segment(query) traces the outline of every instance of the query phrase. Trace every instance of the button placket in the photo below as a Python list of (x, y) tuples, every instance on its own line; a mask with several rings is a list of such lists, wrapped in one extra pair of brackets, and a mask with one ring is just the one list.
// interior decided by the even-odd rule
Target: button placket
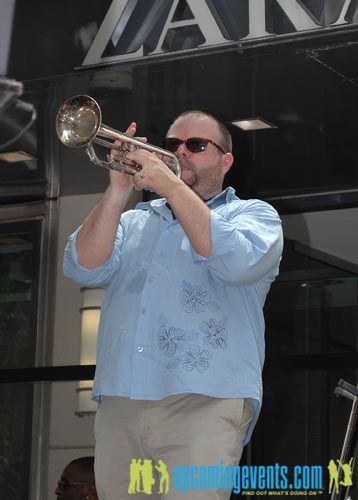
[[(167, 230), (160, 237), (157, 242), (152, 261), (150, 263), (147, 269), (147, 274), (146, 285), (142, 291), (139, 307), (139, 316), (137, 324), (134, 347), (133, 367), (147, 363), (151, 348), (151, 344), (148, 338), (145, 337), (143, 332), (148, 332), (148, 320), (147, 316), (148, 312), (148, 305), (151, 303), (150, 298), (153, 292), (153, 287), (149, 285), (158, 281), (163, 268), (163, 259), (169, 255), (165, 245), (167, 238)], [(134, 386), (136, 386), (136, 382), (133, 380)]]

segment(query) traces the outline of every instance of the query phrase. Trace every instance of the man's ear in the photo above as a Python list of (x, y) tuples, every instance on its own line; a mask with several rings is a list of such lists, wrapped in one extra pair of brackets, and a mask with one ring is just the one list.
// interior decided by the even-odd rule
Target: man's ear
[(234, 161), (234, 157), (233, 157), (232, 153), (225, 153), (223, 160), (223, 171), (224, 175), (229, 171)]

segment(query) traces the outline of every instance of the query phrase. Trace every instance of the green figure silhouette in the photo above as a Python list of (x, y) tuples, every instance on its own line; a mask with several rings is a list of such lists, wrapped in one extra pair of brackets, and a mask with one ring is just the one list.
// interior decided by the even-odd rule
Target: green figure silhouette
[(340, 460), (337, 460), (337, 461), (341, 467), (344, 473), (344, 479), (338, 484), (345, 486), (350, 486), (353, 484), (352, 481), (352, 467), (351, 467), (353, 460), (353, 456), (348, 463), (342, 464)]
[(338, 476), (338, 471), (336, 463), (331, 459), (327, 468), (328, 468), (330, 479), (329, 487), (329, 491), (328, 493), (330, 494), (332, 490), (333, 483), (334, 481), (336, 492), (339, 493)]
[(154, 485), (155, 481), (153, 475), (153, 470), (152, 461), (149, 459), (145, 459), (142, 468), (143, 493), (150, 495), (152, 494), (152, 486)]
[(128, 493), (131, 494), (142, 491), (140, 487), (140, 475), (142, 467), (141, 463), (141, 459), (133, 459), (131, 460), (130, 469), (130, 481), (128, 489)]
[(160, 459), (158, 461), (158, 465), (155, 465), (155, 467), (161, 475), (160, 481), (160, 485), (158, 493), (160, 494), (163, 493), (163, 487), (165, 481), (165, 494), (167, 494), (169, 490), (169, 475), (167, 471), (167, 467), (165, 463)]

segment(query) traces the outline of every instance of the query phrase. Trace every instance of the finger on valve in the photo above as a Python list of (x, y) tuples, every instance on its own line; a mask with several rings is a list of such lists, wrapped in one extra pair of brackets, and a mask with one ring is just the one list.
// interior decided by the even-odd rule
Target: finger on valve
[[(121, 154), (121, 151), (126, 151), (128, 148), (125, 142), (119, 140), (115, 140), (113, 144), (116, 147), (112, 149), (111, 150), (110, 154), (113, 156), (117, 156)], [(135, 134), (136, 130), (136, 123), (132, 122), (127, 129), (125, 133), (128, 135), (132, 136)]]

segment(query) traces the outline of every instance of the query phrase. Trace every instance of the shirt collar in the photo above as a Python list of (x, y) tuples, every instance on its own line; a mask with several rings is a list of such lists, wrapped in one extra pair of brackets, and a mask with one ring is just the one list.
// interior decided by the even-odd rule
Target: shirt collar
[(235, 192), (234, 188), (233, 188), (229, 186), (223, 191), (212, 198), (207, 202), (205, 203), (211, 208), (215, 208), (221, 205), (229, 202), (235, 199), (240, 199), (236, 196)]
[[(145, 202), (141, 202), (137, 204), (136, 209), (143, 210), (148, 210), (152, 209), (161, 215), (168, 220), (172, 220), (172, 213), (170, 209), (166, 204), (167, 200), (165, 198), (161, 198)], [(221, 205), (229, 202), (235, 199), (240, 199), (236, 196), (234, 188), (229, 186), (224, 190), (206, 202), (207, 206), (211, 209), (216, 208)]]

